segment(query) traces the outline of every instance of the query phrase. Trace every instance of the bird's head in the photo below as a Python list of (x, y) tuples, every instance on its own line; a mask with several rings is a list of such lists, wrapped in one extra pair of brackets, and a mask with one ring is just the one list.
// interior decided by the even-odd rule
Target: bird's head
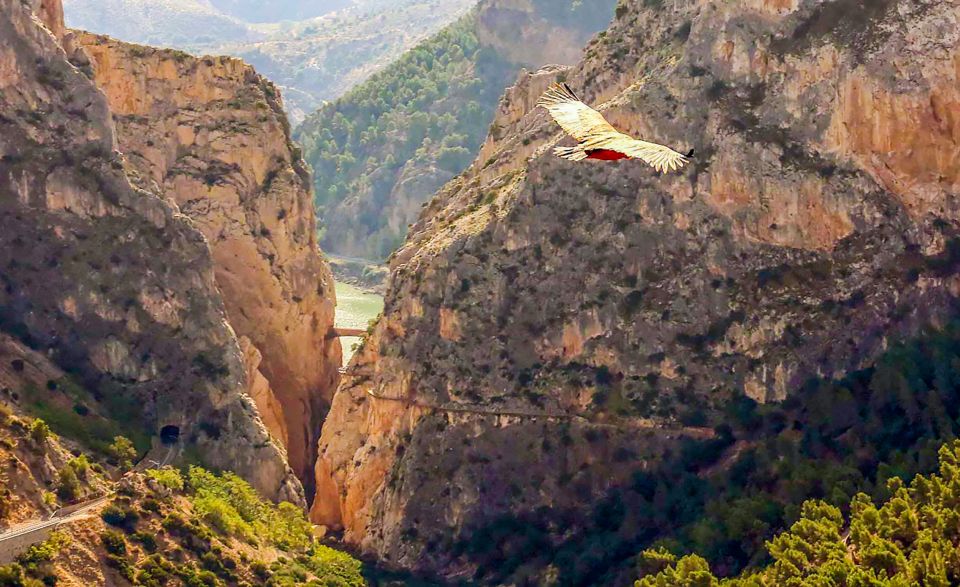
[(695, 148), (691, 148), (688, 153), (686, 153), (685, 157), (689, 159), (694, 157), (695, 152)]

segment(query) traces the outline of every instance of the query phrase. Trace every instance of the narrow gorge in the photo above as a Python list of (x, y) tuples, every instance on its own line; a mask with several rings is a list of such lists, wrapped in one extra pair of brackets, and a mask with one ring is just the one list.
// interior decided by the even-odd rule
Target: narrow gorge
[(95, 83), (105, 92), (117, 127), (118, 145), (143, 188), (157, 190), (176, 203), (182, 213), (192, 219), (210, 244), (218, 287), (222, 293), (229, 321), (238, 336), (246, 365), (248, 390), (271, 434), (286, 448), (291, 466), (312, 494), (311, 475), (320, 427), (336, 386), (341, 352), (338, 339), (329, 337), (334, 323), (335, 297), (333, 279), (317, 245), (309, 175), (290, 140), (290, 132), (277, 89), (240, 60), (229, 58), (193, 58), (181, 53), (128, 44), (101, 36), (79, 33), (75, 41), (91, 59)]
[[(469, 13), (291, 129), (281, 88), (241, 59), (144, 46), (65, 26), (61, 0), (0, 0), (0, 586), (189, 585), (236, 587), (455, 585), (577, 586), (958, 584), (960, 416), (960, 0), (477, 0)], [(291, 76), (369, 68), (469, 3), (345, 1), (282, 2), (296, 23), (259, 22), (282, 15), (255, 1), (190, 2), (127, 15), (134, 24), (157, 14), (247, 14), (246, 33), (264, 34)], [(626, 134), (692, 154), (682, 170), (659, 174), (641, 160), (567, 161), (553, 151), (574, 144), (537, 100), (561, 82)], [(355, 52), (347, 61), (302, 53), (330, 29)], [(597, 116), (570, 96), (562, 103), (586, 118)], [(354, 285), (335, 280), (325, 250), (340, 269)], [(408, 31), (389, 27), (431, 12)], [(337, 76), (337, 96), (356, 79)]]

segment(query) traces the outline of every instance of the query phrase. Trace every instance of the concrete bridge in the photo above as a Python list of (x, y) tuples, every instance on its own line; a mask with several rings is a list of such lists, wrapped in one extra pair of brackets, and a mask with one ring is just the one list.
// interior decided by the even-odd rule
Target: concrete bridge
[(327, 334), (327, 340), (331, 339), (345, 337), (363, 337), (367, 335), (367, 331), (362, 329), (340, 328), (334, 328)]

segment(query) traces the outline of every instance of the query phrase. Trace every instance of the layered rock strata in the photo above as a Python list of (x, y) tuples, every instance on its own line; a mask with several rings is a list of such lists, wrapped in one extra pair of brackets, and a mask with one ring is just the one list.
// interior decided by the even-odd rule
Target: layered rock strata
[(272, 434), (286, 446), (290, 464), (310, 489), (320, 427), (337, 382), (341, 358), (339, 339), (329, 338), (334, 322), (335, 294), (330, 269), (319, 253), (309, 176), (291, 139), (278, 90), (239, 59), (219, 57), (194, 58), (178, 52), (132, 45), (101, 36), (79, 32), (75, 40), (91, 58), (95, 83), (105, 92), (116, 124), (119, 146), (144, 187), (161, 191), (192, 219), (210, 243), (218, 287), (223, 294), (229, 322), (242, 339), (251, 392)]

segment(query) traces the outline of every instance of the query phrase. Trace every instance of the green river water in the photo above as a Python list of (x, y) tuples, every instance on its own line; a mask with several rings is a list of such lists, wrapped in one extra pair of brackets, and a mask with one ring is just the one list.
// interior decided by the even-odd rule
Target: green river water
[[(384, 302), (382, 297), (376, 294), (366, 292), (346, 283), (336, 282), (335, 286), (337, 299), (336, 320), (336, 326), (342, 328), (353, 328), (366, 329), (370, 321), (378, 316), (384, 308)], [(348, 363), (353, 354), (353, 347), (360, 342), (360, 338), (344, 337), (342, 340), (344, 366)]]

